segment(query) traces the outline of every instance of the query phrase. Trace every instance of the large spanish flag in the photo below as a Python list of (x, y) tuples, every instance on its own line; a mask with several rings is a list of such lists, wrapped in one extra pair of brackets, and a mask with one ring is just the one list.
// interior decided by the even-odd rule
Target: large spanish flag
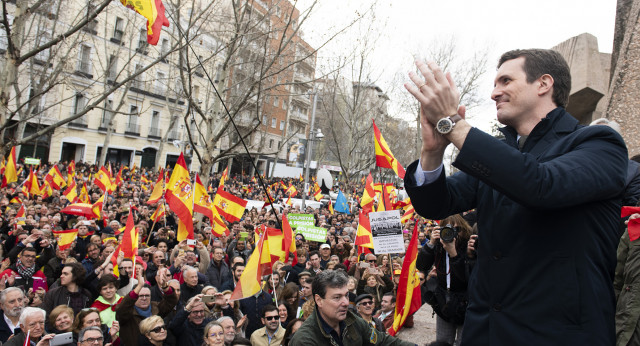
[(126, 224), (123, 231), (122, 235), (121, 244), (115, 249), (116, 253), (112, 257), (112, 261), (114, 268), (114, 275), (119, 276), (119, 270), (117, 264), (117, 260), (118, 254), (122, 251), (125, 258), (131, 259), (134, 264), (136, 263), (136, 256), (138, 252), (139, 233), (137, 227), (135, 227), (132, 211), (130, 208)]
[(236, 300), (252, 296), (260, 291), (261, 287), (262, 276), (271, 273), (271, 255), (269, 251), (269, 247), (265, 245), (265, 239), (267, 235), (263, 234), (256, 245), (254, 250), (250, 257), (244, 270), (231, 296), (230, 300)]
[(93, 183), (97, 185), (103, 192), (112, 191), (111, 184), (112, 186), (111, 179), (111, 175), (103, 165), (98, 172), (94, 177), (94, 179)]
[(147, 19), (147, 31), (148, 35), (147, 40), (149, 44), (156, 45), (159, 39), (162, 26), (169, 27), (170, 24), (165, 15), (165, 8), (161, 0), (120, 0), (122, 4), (130, 8)]
[(393, 324), (388, 330), (389, 335), (395, 336), (405, 322), (408, 316), (416, 312), (421, 307), (422, 302), (419, 277), (417, 276), (416, 265), (418, 250), (417, 243), (418, 245), (418, 223), (416, 221), (410, 242), (407, 251), (405, 255), (398, 285)]
[(16, 160), (16, 156), (15, 147), (12, 147), (5, 166), (4, 174), (2, 179), (2, 183), (0, 187), (4, 187), (11, 183), (17, 182), (18, 178)]
[(226, 221), (230, 222), (239, 221), (242, 217), (246, 207), (247, 201), (222, 190), (218, 189), (215, 197), (213, 203), (216, 208), (219, 214), (224, 217)]
[(374, 206), (375, 194), (373, 180), (371, 173), (369, 173), (365, 183), (365, 188), (363, 192), (362, 198), (360, 203), (362, 207), (366, 214), (372, 211)]
[(165, 192), (165, 187), (164, 182), (165, 184), (164, 174), (162, 169), (161, 168), (158, 177), (151, 194), (148, 199), (147, 204), (154, 204), (156, 203), (164, 196)]
[(78, 229), (72, 229), (68, 230), (62, 230), (58, 231), (54, 230), (52, 231), (54, 235), (57, 239), (57, 243), (60, 251), (70, 248), (73, 242), (76, 238), (78, 233)]
[(81, 189), (80, 194), (78, 197), (78, 201), (81, 203), (90, 203), (90, 198), (88, 194), (88, 189), (87, 191), (86, 183), (83, 182), (83, 185)]
[[(359, 217), (359, 222), (356, 235), (355, 245), (363, 248), (367, 248), (372, 249), (374, 248), (371, 229), (369, 218), (367, 214), (360, 210)], [(360, 250), (359, 253), (363, 253)]]
[(405, 171), (401, 164), (398, 162), (392, 153), (386, 141), (382, 136), (380, 131), (376, 125), (374, 120), (373, 122), (374, 136), (374, 140), (376, 159), (376, 166), (383, 168), (389, 168), (393, 169), (396, 174), (402, 179), (404, 179)]
[(194, 205), (194, 211), (203, 214), (209, 218), (211, 224), (213, 225), (214, 221), (214, 207), (210, 197), (206, 189), (202, 183), (198, 174), (196, 174), (195, 179), (194, 194), (195, 192)]
[(194, 239), (193, 220), (192, 221), (193, 209), (193, 190), (191, 185), (189, 173), (183, 154), (181, 153), (175, 166), (170, 179), (167, 185), (166, 198), (169, 208), (179, 217), (177, 240), (181, 241), (185, 239)]
[(66, 190), (63, 193), (66, 197), (70, 203), (76, 203), (78, 199), (78, 195), (76, 185), (75, 179), (74, 179), (70, 177), (68, 186)]
[(51, 187), (56, 189), (57, 190), (61, 189), (62, 187), (66, 186), (66, 184), (65, 180), (60, 171), (57, 165), (54, 165), (50, 170), (45, 177), (45, 181), (48, 182)]

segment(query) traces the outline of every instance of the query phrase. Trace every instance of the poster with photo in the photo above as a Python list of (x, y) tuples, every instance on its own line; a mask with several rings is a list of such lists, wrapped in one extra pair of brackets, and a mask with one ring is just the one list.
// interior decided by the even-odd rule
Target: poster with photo
[(405, 253), (404, 241), (402, 231), (401, 218), (399, 210), (389, 210), (391, 211), (373, 212), (369, 213), (370, 224), (373, 238), (374, 250), (376, 254)]

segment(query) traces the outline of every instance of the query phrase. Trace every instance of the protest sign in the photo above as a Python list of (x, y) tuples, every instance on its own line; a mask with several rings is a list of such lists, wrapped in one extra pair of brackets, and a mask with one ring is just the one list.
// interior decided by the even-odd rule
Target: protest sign
[(322, 227), (306, 226), (298, 226), (295, 233), (300, 233), (304, 236), (307, 241), (325, 242), (326, 240), (327, 229)]
[(374, 249), (375, 253), (380, 254), (403, 253), (405, 252), (404, 241), (402, 233), (401, 219), (399, 210), (389, 210), (391, 211), (373, 212), (369, 213), (370, 222), (373, 239)]
[(313, 214), (287, 214), (287, 218), (291, 227), (295, 229), (300, 226), (314, 226), (315, 221), (314, 218)]

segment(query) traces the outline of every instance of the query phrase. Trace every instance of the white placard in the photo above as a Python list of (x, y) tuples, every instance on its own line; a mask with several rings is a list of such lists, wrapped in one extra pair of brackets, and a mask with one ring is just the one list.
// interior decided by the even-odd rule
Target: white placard
[(369, 213), (370, 224), (373, 238), (374, 250), (376, 254), (405, 253), (404, 241), (402, 233), (401, 219), (399, 210), (390, 210), (392, 211), (373, 212)]

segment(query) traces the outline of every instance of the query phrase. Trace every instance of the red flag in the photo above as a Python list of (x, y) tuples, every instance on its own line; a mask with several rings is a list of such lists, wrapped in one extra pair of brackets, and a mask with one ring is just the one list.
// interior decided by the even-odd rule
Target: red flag
[(148, 32), (147, 40), (149, 44), (156, 45), (158, 41), (163, 26), (169, 27), (170, 24), (165, 15), (165, 8), (161, 0), (120, 0), (122, 4), (130, 8), (147, 19), (147, 34)]
[[(640, 218), (628, 219), (628, 231), (629, 237), (632, 242), (640, 238)], [(640, 213), (640, 207), (623, 206), (621, 212), (621, 217), (623, 218), (631, 215), (636, 213)]]
[(183, 154), (181, 153), (174, 167), (169, 183), (167, 184), (166, 199), (170, 209), (178, 216), (179, 220), (178, 227), (177, 240), (181, 241), (185, 239), (194, 239), (193, 220), (192, 221), (193, 209), (193, 191), (190, 180), (189, 172)]
[(374, 138), (374, 142), (376, 158), (376, 166), (383, 168), (389, 168), (393, 169), (396, 174), (403, 180), (405, 175), (405, 170), (402, 166), (397, 160), (392, 153), (389, 147), (375, 123), (373, 120)]
[(293, 254), (292, 264), (294, 267), (297, 263), (297, 254), (293, 231), (289, 223), (286, 215), (282, 215), (283, 233), (284, 236), (283, 241), (283, 248), (286, 254), (286, 260)]

